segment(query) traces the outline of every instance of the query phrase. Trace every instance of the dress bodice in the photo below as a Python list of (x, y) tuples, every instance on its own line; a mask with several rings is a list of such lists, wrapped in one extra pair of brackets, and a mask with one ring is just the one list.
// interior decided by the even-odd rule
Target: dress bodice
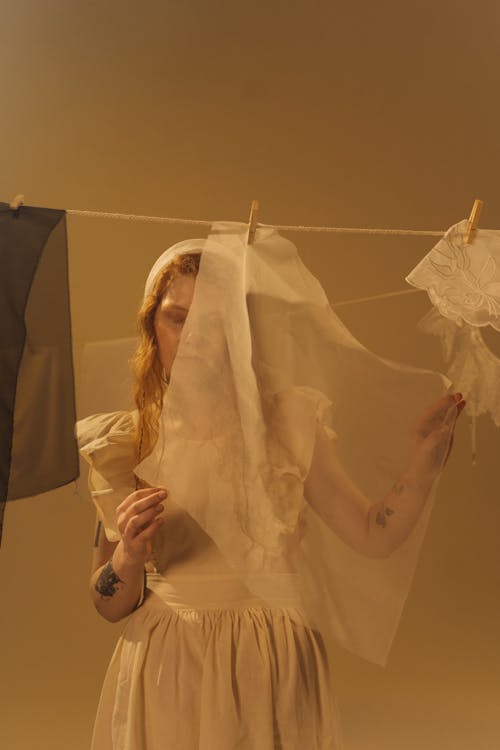
[(150, 559), (146, 566), (147, 571), (153, 571), (163, 574), (168, 571), (171, 575), (204, 572), (230, 572), (231, 568), (212, 539), (187, 512), (167, 496), (163, 503), (165, 509), (163, 513), (165, 520), (155, 535), (153, 545), (153, 551)]

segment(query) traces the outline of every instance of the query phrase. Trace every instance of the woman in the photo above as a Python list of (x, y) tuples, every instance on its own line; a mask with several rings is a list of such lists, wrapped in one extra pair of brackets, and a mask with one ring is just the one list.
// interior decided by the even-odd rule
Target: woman
[[(201, 252), (189, 252), (160, 258), (149, 276), (147, 293), (139, 314), (140, 342), (134, 360), (136, 413), (123, 412), (88, 417), (77, 426), (81, 451), (92, 467), (90, 485), (107, 535), (99, 534), (93, 557), (90, 590), (97, 611), (112, 623), (131, 615), (117, 645), (105, 679), (94, 729), (92, 750), (234, 750), (299, 750), (339, 750), (342, 746), (328, 658), (319, 632), (300, 624), (286, 605), (277, 608), (245, 586), (210, 536), (195, 519), (169, 497), (169, 486), (147, 486), (131, 491), (134, 467), (152, 452), (157, 443), (163, 403), (186, 319), (193, 302)], [(453, 426), (442, 429), (446, 413), (459, 414), (465, 405), (459, 394), (443, 396), (429, 408), (415, 426), (412, 458), (389, 494), (381, 503), (371, 502), (342, 467), (332, 434), (318, 423), (303, 492), (308, 504), (346, 545), (367, 558), (386, 558), (403, 543), (417, 522), (435, 476), (451, 449)]]

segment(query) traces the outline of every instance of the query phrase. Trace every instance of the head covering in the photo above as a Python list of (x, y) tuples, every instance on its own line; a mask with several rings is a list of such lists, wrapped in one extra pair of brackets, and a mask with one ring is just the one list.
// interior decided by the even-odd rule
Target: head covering
[(153, 287), (155, 280), (161, 271), (176, 257), (180, 255), (196, 251), (203, 251), (211, 242), (206, 238), (199, 239), (190, 239), (181, 241), (175, 244), (164, 251), (160, 257), (156, 260), (149, 273), (145, 284), (144, 297), (152, 293)]
[(335, 642), (376, 663), (385, 664), (409, 588), (435, 495), (438, 471), (421, 516), (405, 542), (388, 557), (371, 557), (344, 542), (333, 519), (345, 498), (335, 496), (334, 463), (325, 469), (323, 486), (315, 488), (315, 502), (305, 495), (305, 487), (318, 435), (327, 436), (343, 469), (371, 502), (380, 501), (400, 476), (409, 458), (414, 424), (430, 404), (450, 390), (450, 381), (439, 373), (415, 368), (376, 356), (355, 339), (333, 311), (319, 281), (305, 268), (293, 243), (271, 228), (257, 228), (253, 245), (247, 245), (247, 225), (231, 222), (214, 223), (207, 240), (188, 240), (173, 246), (156, 261), (146, 283), (146, 294), (160, 270), (176, 253), (203, 250), (192, 303), (183, 328), (161, 412), (158, 439), (153, 450), (134, 470), (149, 485), (166, 487), (172, 499), (192, 516), (213, 541), (250, 590), (274, 607), (293, 602), (291, 615), (320, 631), (328, 650)]
[(433, 306), (418, 323), (419, 330), (440, 338), (447, 373), (466, 400), (465, 412), (472, 418), (472, 441), (473, 463), (475, 465), (476, 419), (480, 414), (489, 413), (496, 426), (500, 427), (500, 359), (490, 350), (481, 334), (481, 329), (487, 325), (500, 332), (500, 230), (475, 230), (473, 244), (467, 244), (465, 240), (469, 221), (464, 220), (449, 228), (443, 237), (406, 277), (407, 281), (415, 287), (426, 290)]

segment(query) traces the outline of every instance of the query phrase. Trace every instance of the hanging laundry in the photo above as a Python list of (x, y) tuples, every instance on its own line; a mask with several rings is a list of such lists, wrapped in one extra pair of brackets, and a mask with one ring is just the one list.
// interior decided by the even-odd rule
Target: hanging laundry
[(490, 326), (500, 332), (500, 230), (476, 230), (472, 244), (465, 243), (468, 221), (464, 220), (448, 229), (445, 235), (406, 277), (406, 281), (418, 288), (426, 290), (434, 307), (418, 322), (418, 330), (440, 337), (448, 376), (466, 400), (465, 412), (472, 418), (472, 451), (474, 464), (476, 455), (476, 417), (488, 412), (496, 426), (500, 427), (500, 360), (487, 345), (481, 333), (481, 327)]
[(78, 475), (78, 454), (74, 431), (76, 418), (72, 352), (67, 250), (66, 216), (63, 210), (39, 208), (22, 205), (13, 211), (7, 203), (0, 203), (0, 542), (2, 537), (3, 516), (6, 502), (39, 494), (74, 481)]

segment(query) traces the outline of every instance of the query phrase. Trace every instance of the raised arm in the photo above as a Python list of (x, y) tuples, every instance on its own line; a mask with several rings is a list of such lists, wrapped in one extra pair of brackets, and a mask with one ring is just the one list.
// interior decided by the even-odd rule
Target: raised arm
[(454, 419), (445, 418), (452, 408), (458, 415), (466, 403), (448, 395), (431, 406), (416, 426), (414, 432), (414, 448), (400, 476), (381, 501), (375, 503), (365, 495), (346, 472), (339, 459), (335, 440), (330, 439), (320, 425), (317, 425), (315, 446), (310, 469), (304, 487), (306, 500), (328, 526), (348, 545), (362, 554), (371, 557), (388, 557), (407, 538), (421, 514), (433, 483), (443, 463), (448, 457), (453, 435)]

